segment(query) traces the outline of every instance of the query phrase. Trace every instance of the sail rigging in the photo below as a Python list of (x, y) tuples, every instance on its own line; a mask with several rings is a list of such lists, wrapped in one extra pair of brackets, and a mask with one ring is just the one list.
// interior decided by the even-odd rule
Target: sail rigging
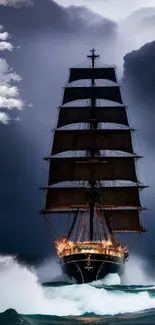
[[(103, 214), (102, 218), (112, 236), (112, 232), (141, 232), (145, 231), (140, 222), (140, 213), (143, 209), (141, 204), (139, 192), (145, 187), (140, 182), (137, 176), (136, 167), (136, 162), (140, 157), (134, 151), (132, 141), (133, 130), (129, 125), (127, 109), (123, 102), (121, 89), (117, 79), (115, 67), (95, 67), (95, 61), (99, 56), (95, 54), (95, 50), (92, 48), (91, 53), (88, 57), (91, 61), (91, 66), (86, 68), (71, 68), (69, 76), (68, 83), (64, 89), (64, 93), (58, 116), (57, 126), (54, 132), (53, 144), (50, 155), (45, 158), (49, 163), (49, 172), (48, 185), (43, 187), (46, 192), (46, 205), (42, 213), (45, 214), (52, 214), (58, 212), (62, 212), (65, 216), (71, 211), (74, 215), (72, 225), (69, 231), (70, 236), (77, 220), (77, 213), (81, 208), (84, 212), (89, 208), (89, 240), (92, 241), (94, 237), (94, 226), (95, 214), (98, 208)], [(69, 125), (73, 125), (75, 123), (87, 123), (86, 128), (65, 128)], [(90, 80), (89, 85), (83, 86), (75, 83), (80, 80)], [(102, 123), (110, 123), (111, 128), (103, 127)], [(104, 100), (104, 104), (97, 105), (97, 100)], [(104, 84), (98, 85), (95, 80), (102, 80)], [(87, 104), (84, 106), (83, 102), (86, 98)], [(83, 181), (83, 187), (79, 184)], [(64, 182), (69, 185), (64, 186)], [(66, 155), (69, 151), (70, 155)], [(116, 184), (117, 180), (120, 184)]]

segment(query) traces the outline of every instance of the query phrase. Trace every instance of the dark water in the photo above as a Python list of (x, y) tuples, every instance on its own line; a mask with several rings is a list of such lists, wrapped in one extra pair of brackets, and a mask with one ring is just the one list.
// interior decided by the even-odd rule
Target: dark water
[(48, 325), (53, 325), (60, 324), (69, 325), (74, 324), (72, 325), (88, 324), (92, 325), (95, 324), (100, 325), (104, 324), (111, 325), (115, 325), (119, 324), (126, 325), (132, 325), (136, 324), (143, 325), (155, 324), (155, 310), (152, 310), (139, 313), (135, 314), (128, 314), (119, 316), (104, 316), (86, 315), (78, 317), (64, 317), (37, 315), (27, 315), (29, 316), (20, 315), (14, 310), (11, 309), (6, 311), (0, 315), (0, 324), (3, 325), (11, 325), (9, 324), (16, 325), (22, 324), (25, 325), (33, 325), (37, 324)]
[[(120, 278), (116, 275), (111, 275), (103, 281), (97, 281), (91, 284), (80, 285), (58, 282), (54, 282), (44, 286), (38, 283), (38, 276), (34, 271), (19, 263), (11, 257), (0, 257), (0, 325), (17, 325), (21, 324), (26, 325), (30, 324), (35, 325), (40, 324), (44, 325), (49, 324), (67, 324), (71, 325), (86, 324), (106, 324), (111, 325), (124, 324), (143, 324), (147, 325), (151, 324), (155, 324), (155, 281), (142, 272), (140, 264), (138, 269), (135, 269), (135, 262), (128, 266), (128, 272), (124, 281), (124, 285), (120, 284)], [(53, 268), (50, 265), (50, 270)]]

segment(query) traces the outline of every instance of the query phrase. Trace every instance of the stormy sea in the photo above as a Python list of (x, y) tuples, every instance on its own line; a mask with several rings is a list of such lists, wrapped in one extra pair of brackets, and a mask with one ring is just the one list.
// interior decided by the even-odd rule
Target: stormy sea
[(100, 280), (89, 284), (78, 285), (69, 283), (69, 279), (65, 278), (61, 273), (60, 267), (56, 261), (49, 259), (40, 264), (36, 268), (31, 267), (19, 262), (18, 258), (10, 256), (0, 256), (0, 325), (20, 325), (34, 325), (38, 324), (42, 325), (71, 324), (110, 324), (108, 325), (127, 324), (155, 324), (155, 275), (153, 269), (150, 272), (150, 264), (133, 256), (126, 265), (126, 272), (121, 280), (117, 274), (110, 274), (104, 280)]

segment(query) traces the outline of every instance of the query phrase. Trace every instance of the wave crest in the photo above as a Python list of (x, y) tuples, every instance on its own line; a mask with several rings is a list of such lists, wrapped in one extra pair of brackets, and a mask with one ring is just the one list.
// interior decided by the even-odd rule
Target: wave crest
[(107, 315), (113, 315), (137, 312), (148, 309), (155, 308), (155, 303), (154, 286), (145, 287), (127, 286), (123, 286), (119, 285), (117, 275), (113, 275), (113, 283), (111, 275), (107, 281), (102, 281), (90, 284), (78, 285), (63, 285), (56, 287), (47, 287), (43, 288), (38, 282), (37, 275), (33, 269), (29, 269), (25, 266), (18, 263), (14, 257), (6, 257), (2, 256), (0, 259), (0, 285), (1, 289), (0, 294), (0, 312), (4, 312), (5, 310), (10, 308), (14, 309), (21, 314), (38, 314), (62, 316), (78, 316), (86, 314)]

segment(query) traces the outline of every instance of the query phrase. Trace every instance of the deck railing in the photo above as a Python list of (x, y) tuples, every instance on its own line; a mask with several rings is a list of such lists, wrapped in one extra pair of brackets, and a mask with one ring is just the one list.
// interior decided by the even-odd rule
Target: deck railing
[(125, 249), (121, 246), (115, 245), (108, 241), (92, 242), (86, 241), (88, 242), (74, 242), (63, 239), (59, 241), (54, 242), (56, 243), (55, 244), (58, 256), (60, 257), (67, 256), (75, 254), (81, 254), (85, 253), (96, 254), (102, 254), (119, 257), (124, 257), (125, 253)]

